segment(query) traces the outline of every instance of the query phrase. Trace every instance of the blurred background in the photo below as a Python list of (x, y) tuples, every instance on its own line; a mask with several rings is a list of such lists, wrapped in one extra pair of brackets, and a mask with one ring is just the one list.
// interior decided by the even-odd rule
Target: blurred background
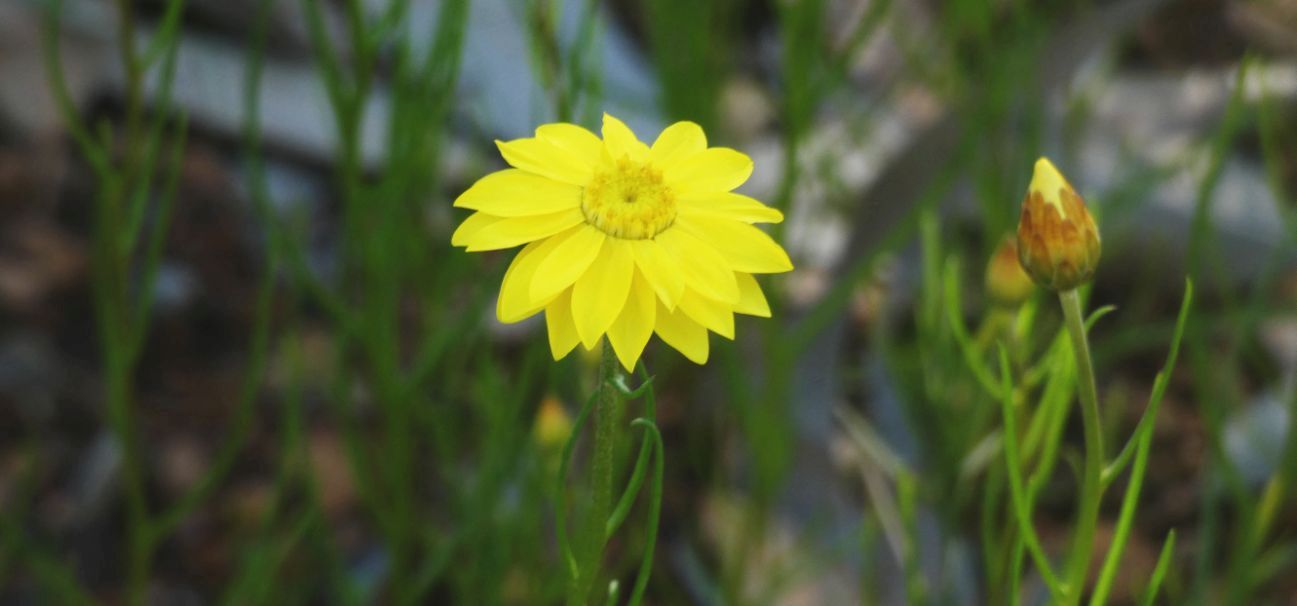
[[(540, 317), (509, 326), (495, 321), (495, 294), (514, 251), (470, 255), (449, 246), (450, 232), (468, 213), (450, 205), (474, 180), (503, 166), (492, 140), (527, 137), (538, 124), (568, 120), (596, 130), (606, 110), (650, 141), (674, 119), (700, 122), (712, 142), (751, 154), (756, 172), (740, 191), (786, 211), (787, 221), (771, 228), (798, 268), (764, 282), (775, 317), (739, 321), (734, 342), (712, 335), (712, 360), (698, 367), (655, 340), (646, 353), (666, 455), (661, 520), (646, 601), (653, 604), (1009, 604), (999, 405), (982, 383), (998, 341), (1009, 340), (1027, 406), (1053, 382), (1030, 373), (1061, 329), (1059, 307), (1042, 291), (1015, 312), (996, 305), (983, 286), (987, 260), (1016, 222), (1035, 158), (1049, 155), (1086, 199), (1100, 224), (1105, 246), (1088, 307), (1117, 306), (1091, 332), (1110, 455), (1136, 427), (1168, 350), (1187, 276), (1194, 279), (1196, 300), (1155, 428), (1142, 497), (1110, 601), (1139, 604), (1169, 532), (1176, 531), (1157, 604), (1297, 604), (1297, 440), (1293, 440), (1297, 356), (1297, 1), (1266, 0), (2, 0), (0, 21), (0, 603), (294, 604), (299, 603), (560, 604), (568, 582), (553, 528), (562, 445), (594, 384), (595, 355), (551, 361)], [(1082, 435), (1077, 415), (1059, 417), (1060, 463), (1043, 477), (1034, 520), (1048, 552), (1062, 551), (1072, 524)], [(632, 586), (646, 545), (646, 499), (608, 546), (602, 580)], [(587, 448), (578, 440), (566, 499), (579, 519)], [(1125, 479), (1105, 499), (1099, 548), (1112, 537)], [(1029, 605), (1048, 600), (1039, 577), (1025, 573), (1020, 596)], [(617, 460), (632, 462), (642, 435), (630, 430)]]

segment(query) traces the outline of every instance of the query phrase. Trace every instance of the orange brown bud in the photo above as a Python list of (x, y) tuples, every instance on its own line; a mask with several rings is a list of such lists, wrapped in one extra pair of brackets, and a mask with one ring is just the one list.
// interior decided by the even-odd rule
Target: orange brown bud
[(1033, 177), (1022, 208), (1018, 232), (1018, 252), (1021, 266), (1038, 285), (1054, 291), (1069, 291), (1091, 280), (1101, 254), (1100, 237), (1095, 223), (1082, 198), (1048, 159), (1042, 157), (1036, 162)]
[(1008, 234), (1002, 240), (987, 265), (985, 279), (985, 286), (987, 294), (996, 304), (1007, 307), (1017, 307), (1027, 300), (1036, 288), (1030, 276), (1025, 273), (1020, 262), (1017, 241), (1013, 234)]

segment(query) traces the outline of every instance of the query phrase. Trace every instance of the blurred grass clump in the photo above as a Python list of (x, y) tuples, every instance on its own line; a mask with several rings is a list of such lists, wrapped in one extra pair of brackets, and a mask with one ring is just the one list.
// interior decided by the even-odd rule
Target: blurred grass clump
[[(1295, 131), (1297, 56), (1280, 31), (1297, 36), (1292, 2), (797, 0), (474, 0), (244, 0), (236, 17), (207, 0), (47, 1), (9, 10), (35, 16), (28, 54), (39, 62), (58, 127), (42, 140), (0, 111), (0, 200), (10, 228), (0, 239), (0, 385), (0, 601), (8, 603), (348, 603), (539, 604), (636, 600), (654, 604), (1077, 604), (1270, 604), (1296, 600), (1297, 230)], [(774, 318), (738, 322), (738, 340), (712, 339), (709, 365), (695, 367), (670, 348), (650, 344), (640, 371), (609, 386), (596, 353), (552, 361), (542, 323), (500, 324), (494, 318), (496, 292), (513, 253), (461, 254), (449, 236), (466, 214), (450, 205), (478, 177), (502, 167), (492, 140), (527, 136), (533, 125), (568, 121), (594, 130), (609, 107), (649, 135), (677, 119), (702, 124), (711, 142), (750, 153), (757, 169), (744, 190), (788, 217), (766, 231), (793, 254), (796, 271), (762, 278)], [(1083, 421), (1070, 321), (1042, 290), (995, 291), (1007, 279), (997, 250), (1015, 227), (1034, 160), (1050, 155), (1084, 196), (1105, 238), (1093, 285), (1082, 288), (1101, 422)], [(584, 477), (598, 457), (584, 422), (593, 395), (605, 394), (625, 429), (606, 463), (617, 487), (607, 534)], [(53, 232), (85, 269), (26, 299), (13, 294), (38, 264), (25, 238)], [(214, 113), (192, 89), (210, 38), (223, 39), (238, 107)], [(87, 95), (85, 40), (97, 40), (112, 83)], [(6, 187), (5, 174), (36, 175), (40, 144), (61, 159), (59, 175)], [(46, 370), (28, 370), (30, 334), (51, 345)], [(318, 132), (284, 132), (301, 117), (320, 116)], [(1098, 441), (1102, 470), (1085, 456)]]

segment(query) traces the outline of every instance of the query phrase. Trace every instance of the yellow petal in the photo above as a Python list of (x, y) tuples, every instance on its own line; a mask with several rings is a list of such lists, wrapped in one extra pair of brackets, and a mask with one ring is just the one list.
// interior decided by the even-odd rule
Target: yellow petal
[(624, 308), (633, 278), (634, 264), (630, 247), (621, 239), (609, 238), (589, 267), (574, 284), (572, 290), (572, 313), (582, 344), (588, 349), (592, 349)]
[(733, 304), (739, 300), (739, 290), (729, 263), (711, 246), (693, 235), (673, 226), (657, 235), (655, 239), (676, 261), (676, 267), (688, 287), (712, 299)]
[(681, 121), (668, 126), (658, 137), (653, 144), (650, 151), (650, 160), (660, 169), (667, 170), (681, 162), (706, 149), (707, 144), (705, 135), (701, 127), (695, 123), (686, 121)]
[(688, 359), (698, 364), (705, 364), (709, 354), (708, 334), (704, 327), (690, 319), (679, 307), (673, 312), (668, 310), (659, 303), (656, 311), (655, 322), (655, 332), (664, 342), (680, 352)]
[(545, 313), (548, 338), (554, 360), (559, 360), (571, 352), (579, 340), (572, 316), (571, 305), (571, 289), (566, 289), (557, 296), (547, 305)]
[(545, 140), (536, 138), (524, 138), (506, 142), (497, 140), (496, 144), (505, 160), (512, 166), (538, 175), (569, 184), (582, 185), (588, 182), (593, 172), (593, 166), (585, 163), (578, 157)]
[(483, 177), (455, 200), (454, 206), (476, 210), (500, 217), (512, 217), (542, 215), (580, 207), (582, 187), (556, 181), (518, 169), (505, 169)]
[(730, 191), (745, 182), (753, 171), (753, 162), (747, 155), (729, 148), (713, 147), (693, 155), (686, 162), (682, 162), (666, 171), (664, 175), (668, 184), (682, 196), (689, 196), (693, 194), (719, 193)]
[(608, 152), (613, 160), (619, 160), (624, 156), (628, 156), (632, 161), (641, 162), (648, 158), (648, 147), (637, 139), (633, 132), (622, 122), (616, 118), (605, 113), (603, 117), (603, 140)]
[(497, 302), (497, 318), (504, 323), (513, 323), (529, 317), (545, 307), (544, 303), (537, 305), (532, 304), (528, 291), (529, 280), (540, 260), (535, 254), (536, 249), (546, 242), (552, 242), (553, 238), (538, 242), (533, 242), (524, 247), (512, 260), (504, 276)]
[(765, 205), (753, 198), (732, 192), (726, 192), (679, 198), (679, 212), (688, 215), (704, 214), (747, 223), (779, 223), (783, 221), (783, 215), (779, 210)]
[[(497, 304), (497, 316), (500, 321), (506, 323), (514, 323), (529, 317), (544, 308), (548, 304), (549, 299), (534, 300), (530, 295), (530, 287), (537, 269), (543, 260), (552, 252), (555, 247), (569, 236), (570, 232), (563, 232), (552, 237), (529, 244), (521, 250), (511, 263), (504, 277)], [(574, 231), (581, 227), (574, 227), (569, 230)]]
[(607, 331), (608, 338), (619, 360), (628, 372), (633, 372), (636, 363), (653, 333), (657, 306), (652, 288), (641, 274), (636, 271), (629, 296), (621, 313)]
[(607, 236), (602, 232), (588, 225), (582, 225), (562, 239), (541, 263), (536, 270), (530, 286), (530, 293), (532, 300), (544, 300), (569, 287), (588, 269), (598, 255)]
[(578, 207), (561, 212), (531, 217), (518, 217), (504, 218), (485, 227), (463, 240), (467, 243), (467, 251), (472, 252), (509, 248), (551, 236), (584, 222), (584, 216)]
[(751, 274), (736, 272), (735, 276), (740, 290), (740, 299), (733, 312), (767, 318), (771, 317), (771, 310), (758, 282)]
[(502, 220), (504, 218), (481, 212), (475, 212), (464, 220), (452, 235), (451, 240), (451, 245), (457, 247), (466, 246), (484, 229)]
[(720, 253), (734, 271), (750, 273), (779, 273), (792, 270), (793, 266), (786, 252), (771, 237), (752, 225), (727, 219), (697, 215), (677, 218), (675, 227), (704, 239)]
[(575, 124), (563, 123), (554, 123), (537, 127), (536, 136), (572, 154), (585, 163), (593, 167), (602, 164), (605, 159), (604, 153), (605, 147), (600, 138), (588, 130)]
[(684, 278), (678, 267), (679, 263), (656, 240), (630, 240), (636, 264), (646, 281), (668, 309), (674, 310), (679, 299), (685, 288)]
[(707, 328), (728, 339), (734, 339), (734, 325), (733, 314), (730, 307), (722, 303), (710, 300), (690, 290), (686, 290), (679, 303), (678, 310), (682, 310), (692, 319)]
[(1063, 191), (1075, 191), (1072, 186), (1048, 158), (1040, 157), (1035, 164), (1032, 178), (1029, 185), (1029, 194), (1033, 192), (1040, 193), (1045, 203), (1054, 207), (1062, 219), (1068, 219), (1068, 213), (1063, 202)]

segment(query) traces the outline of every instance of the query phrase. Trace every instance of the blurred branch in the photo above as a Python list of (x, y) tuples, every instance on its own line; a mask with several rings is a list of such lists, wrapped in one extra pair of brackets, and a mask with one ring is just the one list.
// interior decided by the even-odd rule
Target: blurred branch
[(71, 98), (63, 70), (60, 39), (60, 28), (63, 4), (62, 0), (50, 0), (42, 27), (43, 53), (48, 84), (66, 126), (94, 171), (101, 180), (107, 179), (111, 171), (111, 166), (106, 151), (86, 127)]

